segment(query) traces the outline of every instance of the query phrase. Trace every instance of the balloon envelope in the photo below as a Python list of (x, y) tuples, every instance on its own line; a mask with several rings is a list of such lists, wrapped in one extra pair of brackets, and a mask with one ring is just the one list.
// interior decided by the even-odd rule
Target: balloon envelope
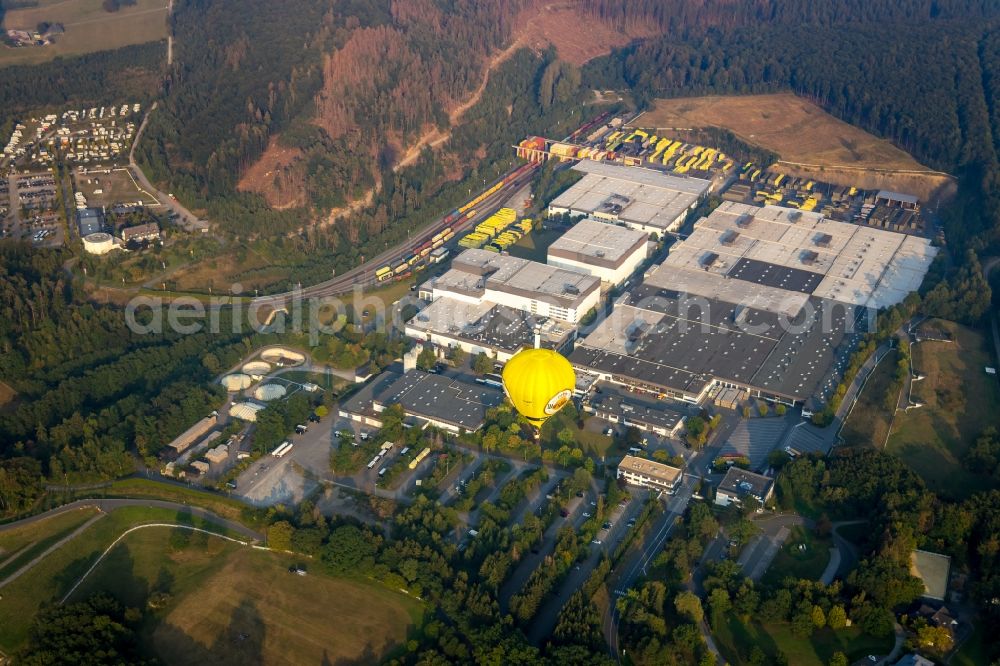
[(534, 425), (539, 427), (570, 400), (575, 386), (575, 374), (569, 361), (557, 352), (546, 349), (533, 348), (523, 350), (510, 359), (503, 368), (502, 376), (504, 389), (516, 409)]

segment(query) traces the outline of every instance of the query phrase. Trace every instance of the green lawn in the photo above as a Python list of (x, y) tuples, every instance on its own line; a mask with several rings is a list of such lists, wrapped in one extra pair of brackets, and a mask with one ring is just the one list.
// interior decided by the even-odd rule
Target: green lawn
[(179, 515), (176, 511), (143, 507), (125, 507), (113, 511), (93, 524), (80, 535), (51, 554), (28, 572), (2, 589), (0, 601), (0, 649), (8, 653), (16, 651), (24, 642), (33, 616), (43, 604), (58, 601), (86, 571), (105, 548), (131, 526), (151, 522), (185, 523), (224, 533), (223, 528), (208, 523), (190, 515)]
[[(769, 585), (778, 585), (788, 576), (800, 579), (818, 580), (824, 571), (830, 559), (829, 549), (832, 543), (829, 538), (819, 538), (802, 526), (794, 526), (787, 540), (770, 565), (761, 581)], [(799, 550), (804, 544), (805, 550)]]
[(576, 445), (580, 447), (586, 455), (592, 455), (599, 458), (605, 456), (613, 444), (613, 440), (599, 432), (590, 431), (586, 426), (591, 417), (584, 415), (584, 428), (578, 428), (576, 422), (562, 411), (553, 416), (544, 424), (541, 434), (541, 440), (544, 446), (558, 448), (562, 445), (557, 438), (558, 433), (568, 427), (574, 434)]
[(986, 638), (980, 625), (977, 624), (972, 635), (962, 643), (959, 649), (951, 658), (949, 662), (950, 666), (976, 666), (989, 663), (989, 654), (987, 648)]
[(743, 666), (748, 663), (747, 657), (752, 646), (757, 645), (768, 655), (772, 657), (780, 650), (787, 659), (787, 663), (796, 666), (826, 666), (834, 653), (839, 651), (844, 653), (850, 662), (865, 658), (868, 654), (885, 655), (892, 649), (893, 637), (877, 638), (866, 634), (854, 626), (836, 631), (825, 628), (804, 639), (793, 634), (789, 624), (765, 624), (755, 621), (745, 624), (734, 614), (729, 614), (721, 621), (714, 624), (718, 628), (714, 634), (717, 645), (729, 663), (735, 666)]
[(984, 372), (984, 366), (995, 366), (989, 335), (944, 320), (935, 324), (950, 333), (954, 342), (920, 342), (913, 347), (914, 367), (925, 379), (914, 384), (913, 399), (926, 404), (922, 408), (899, 414), (886, 449), (898, 455), (922, 476), (932, 490), (954, 499), (962, 499), (976, 492), (994, 487), (989, 477), (971, 473), (963, 467), (962, 460), (967, 449), (985, 428), (995, 424), (1000, 405), (1000, 385), (997, 380)]
[(262, 523), (261, 516), (255, 509), (233, 498), (170, 483), (159, 482), (153, 479), (137, 478), (129, 478), (115, 481), (105, 488), (81, 491), (76, 494), (82, 498), (108, 497), (113, 498), (150, 498), (189, 504), (209, 510), (224, 518), (240, 522), (251, 527), (260, 527)]
[(882, 446), (888, 431), (892, 412), (885, 407), (887, 392), (892, 385), (898, 354), (894, 350), (879, 362), (873, 373), (868, 379), (852, 411), (841, 432), (845, 444), (852, 446)]
[(152, 528), (132, 533), (115, 548), (73, 596), (81, 599), (102, 590), (111, 593), (127, 606), (146, 609), (151, 593), (165, 593), (160, 610), (145, 615), (140, 631), (146, 655), (166, 663), (207, 663), (220, 664), (273, 663), (332, 663), (379, 660), (404, 641), (412, 628), (422, 622), (423, 606), (417, 600), (372, 583), (326, 576), (315, 563), (305, 563), (309, 574), (303, 578), (289, 572), (290, 565), (304, 563), (296, 556), (256, 551), (214, 537), (167, 529)]
[(35, 64), (56, 58), (118, 48), (123, 46), (167, 39), (167, 0), (138, 0), (135, 7), (124, 7), (114, 14), (104, 11), (101, 0), (42, 0), (37, 7), (7, 10), (2, 27), (33, 30), (42, 21), (64, 23), (65, 33), (58, 36), (53, 44), (47, 46), (12, 48), (0, 45), (0, 67), (13, 64)]
[(0, 534), (0, 581), (12, 574), (57, 542), (77, 529), (96, 514), (97, 510), (93, 508), (87, 508), (66, 512), (38, 522)]
[(10, 556), (15, 552), (34, 542), (51, 534), (74, 528), (89, 519), (93, 514), (93, 510), (82, 509), (77, 511), (70, 511), (30, 524), (0, 532), (0, 561)]

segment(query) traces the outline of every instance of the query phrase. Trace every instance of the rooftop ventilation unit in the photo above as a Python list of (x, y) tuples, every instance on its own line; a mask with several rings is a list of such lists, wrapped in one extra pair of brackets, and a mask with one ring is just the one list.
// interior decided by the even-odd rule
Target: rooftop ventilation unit
[(720, 241), (722, 245), (730, 246), (734, 245), (740, 234), (734, 230), (728, 230), (720, 237)]

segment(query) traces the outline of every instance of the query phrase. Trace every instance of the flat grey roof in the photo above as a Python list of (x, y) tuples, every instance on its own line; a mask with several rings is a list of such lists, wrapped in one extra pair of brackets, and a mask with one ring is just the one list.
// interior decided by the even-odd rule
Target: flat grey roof
[[(674, 246), (668, 257), (649, 280), (675, 282), (679, 279), (690, 283), (684, 290), (716, 298), (724, 291), (740, 302), (752, 297), (770, 310), (786, 300), (791, 313), (802, 305), (789, 298), (789, 292), (797, 291), (835, 300), (879, 309), (902, 301), (908, 293), (919, 287), (937, 251), (926, 238), (826, 219), (822, 214), (775, 206), (755, 207), (747, 204), (724, 202), (707, 217), (698, 221), (693, 232), (685, 241)], [(775, 266), (767, 271), (775, 277), (764, 279), (760, 264)], [(709, 254), (718, 256), (707, 268), (703, 258)], [(736, 278), (753, 284), (732, 283), (725, 278)]]
[(705, 193), (710, 185), (710, 181), (703, 179), (669, 174), (659, 170), (627, 166), (592, 160), (580, 160), (572, 168), (583, 173), (659, 188), (676, 190), (699, 196)]
[(647, 244), (648, 234), (625, 227), (588, 218), (579, 221), (549, 246), (548, 257), (565, 258), (592, 265), (615, 269), (623, 265), (627, 259)]
[(467, 249), (454, 259), (450, 270), (430, 282), (431, 289), (445, 294), (449, 292), (479, 298), (486, 298), (489, 290), (510, 294), (545, 302), (568, 309), (575, 309), (592, 293), (600, 289), (600, 279), (590, 275), (516, 257), (478, 249)]
[(584, 177), (550, 203), (550, 208), (568, 210), (579, 213), (604, 217), (660, 229), (668, 229), (709, 190), (711, 183), (707, 180), (680, 177), (655, 170), (610, 164), (581, 159), (572, 169), (586, 173)]
[(101, 232), (101, 225), (99, 213), (93, 209), (88, 208), (77, 211), (78, 223), (81, 237), (85, 237), (91, 234)]
[(388, 387), (403, 376), (399, 373), (391, 370), (387, 370), (369, 382), (347, 399), (341, 403), (340, 409), (349, 413), (372, 417), (378, 417), (372, 405), (377, 397), (383, 394)]
[(611, 387), (603, 386), (600, 393), (595, 393), (590, 400), (591, 406), (597, 411), (617, 414), (627, 421), (650, 426), (673, 430), (687, 414), (683, 412), (673, 408), (662, 401), (651, 401), (631, 396), (625, 396), (620, 394)]
[(778, 314), (714, 299), (689, 299), (687, 295), (644, 284), (634, 288), (630, 299), (633, 305), (621, 304), (583, 340), (578, 341), (569, 358), (574, 364), (611, 375), (621, 380), (692, 395), (699, 394), (712, 379), (725, 380), (796, 400), (805, 400), (824, 388), (829, 369), (842, 353), (848, 330), (854, 325), (854, 307), (813, 298), (798, 319), (786, 321)]
[(761, 498), (765, 497), (773, 484), (773, 479), (768, 477), (733, 466), (729, 468), (723, 480), (717, 489), (726, 491), (739, 497), (749, 493)]
[(501, 389), (462, 378), (426, 373), (419, 370), (410, 370), (375, 396), (375, 402), (382, 405), (401, 404), (407, 414), (449, 424), (471, 431), (481, 427), (485, 419), (487, 409), (498, 406), (503, 402), (504, 394)]
[(914, 205), (918, 203), (918, 198), (914, 195), (913, 195), (886, 190), (880, 190), (875, 198), (912, 204)]
[(669, 484), (674, 483), (683, 473), (682, 469), (655, 461), (630, 455), (626, 455), (618, 466), (618, 469), (641, 475)]
[(910, 574), (922, 580), (925, 588), (924, 597), (939, 600), (944, 600), (946, 594), (949, 579), (950, 565), (950, 556), (922, 550), (916, 550), (911, 553)]
[(570, 325), (548, 318), (535, 316), (530, 313), (485, 301), (478, 303), (470, 303), (447, 297), (441, 297), (417, 313), (407, 324), (407, 328), (420, 332), (437, 334), (511, 353), (532, 346), (536, 327), (540, 330), (541, 343), (542, 347), (557, 349), (568, 339), (573, 329)]

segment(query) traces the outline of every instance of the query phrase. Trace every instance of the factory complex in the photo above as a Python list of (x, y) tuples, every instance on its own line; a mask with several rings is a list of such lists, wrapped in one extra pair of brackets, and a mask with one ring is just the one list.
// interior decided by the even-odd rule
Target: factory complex
[(611, 314), (575, 346), (569, 358), (579, 370), (595, 373), (604, 380), (693, 403), (701, 402), (713, 386), (740, 388), (756, 397), (811, 409), (825, 402), (839, 381), (839, 368), (863, 331), (867, 313), (897, 303), (919, 286), (937, 250), (924, 238), (828, 220), (820, 214), (769, 206), (763, 208), (724, 202), (716, 211), (696, 223), (691, 236), (673, 246), (666, 260), (649, 272), (645, 281), (620, 298)]
[[(585, 175), (551, 203), (549, 212), (582, 216), (547, 248), (547, 265), (487, 250), (469, 249), (457, 256), (448, 271), (420, 287), (420, 297), (430, 303), (405, 326), (408, 336), (444, 348), (458, 346), (471, 353), (485, 352), (503, 363), (524, 347), (535, 346), (563, 351), (581, 376), (633, 392), (626, 400), (604, 394), (589, 407), (614, 422), (636, 423), (643, 429), (673, 436), (682, 425), (682, 411), (658, 413), (663, 398), (700, 405), (721, 390), (814, 411), (826, 403), (835, 391), (849, 356), (878, 310), (897, 304), (919, 287), (938, 250), (924, 236), (832, 219), (821, 212), (773, 205), (757, 206), (727, 200), (693, 225), (690, 233), (670, 246), (668, 256), (637, 279), (648, 258), (653, 234), (678, 229), (712, 183), (647, 169), (582, 160), (572, 167)], [(577, 337), (582, 318), (603, 306), (608, 289), (627, 287), (598, 320)], [(913, 199), (898, 195), (885, 205), (914, 206)], [(650, 404), (634, 404), (636, 394), (651, 396)]]
[(581, 160), (571, 168), (585, 174), (583, 178), (553, 200), (548, 207), (549, 214), (564, 214), (586, 216), (621, 224), (638, 231), (659, 235), (679, 229), (689, 211), (694, 208), (711, 187), (711, 181), (668, 174), (661, 171), (585, 160)]

